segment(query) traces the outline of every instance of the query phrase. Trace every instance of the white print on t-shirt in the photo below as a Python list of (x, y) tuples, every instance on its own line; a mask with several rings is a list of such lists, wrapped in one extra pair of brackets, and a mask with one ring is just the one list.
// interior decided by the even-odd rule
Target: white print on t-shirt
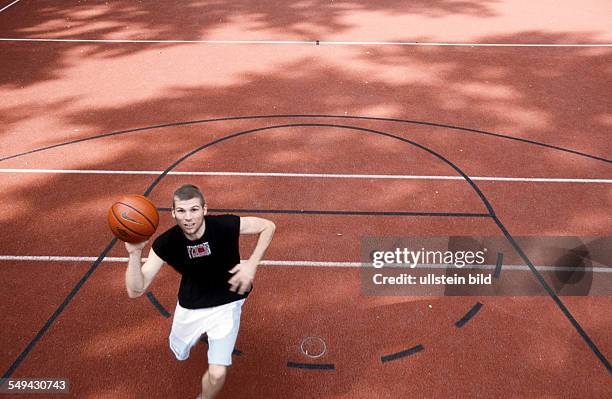
[(206, 256), (210, 255), (211, 253), (210, 247), (208, 242), (207, 242), (193, 246), (187, 246), (187, 248), (188, 254), (190, 259)]

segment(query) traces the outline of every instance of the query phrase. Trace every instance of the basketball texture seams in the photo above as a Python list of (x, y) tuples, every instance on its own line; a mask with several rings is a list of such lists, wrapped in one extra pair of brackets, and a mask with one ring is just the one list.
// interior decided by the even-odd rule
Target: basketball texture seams
[(154, 234), (159, 222), (159, 215), (155, 206), (150, 200), (143, 196), (139, 195), (127, 195), (114, 203), (110, 208), (107, 217), (108, 224), (111, 230), (116, 237), (124, 241), (134, 243), (145, 241)]

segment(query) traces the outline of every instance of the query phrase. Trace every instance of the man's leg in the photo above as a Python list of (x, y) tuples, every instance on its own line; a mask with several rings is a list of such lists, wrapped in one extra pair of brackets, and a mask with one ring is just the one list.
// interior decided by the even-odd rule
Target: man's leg
[(202, 378), (202, 399), (213, 399), (221, 389), (223, 386), (227, 372), (227, 366), (220, 365), (210, 364), (208, 369)]
[(216, 326), (210, 329), (207, 334), (209, 347), (208, 352), (208, 359), (209, 367), (202, 379), (202, 387), (203, 399), (213, 399), (223, 386), (226, 376), (228, 367), (232, 364), (232, 355), (239, 330), (241, 310), (241, 306), (244, 301), (243, 299), (237, 306), (231, 308), (223, 321)]

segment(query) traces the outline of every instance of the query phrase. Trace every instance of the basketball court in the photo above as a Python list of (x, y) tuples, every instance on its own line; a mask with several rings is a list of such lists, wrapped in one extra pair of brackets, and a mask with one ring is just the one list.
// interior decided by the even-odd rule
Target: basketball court
[[(105, 224), (109, 205), (124, 194), (144, 194), (159, 208), (159, 234), (174, 224), (170, 211), (172, 192), (183, 183), (194, 183), (205, 193), (210, 213), (265, 217), (277, 224), (276, 234), (257, 273), (254, 290), (245, 304), (233, 362), (220, 398), (455, 398), (608, 397), (612, 391), (611, 258), (595, 258), (584, 274), (591, 280), (580, 294), (564, 295), (555, 284), (556, 269), (543, 265), (519, 237), (576, 237), (585, 242), (606, 242), (612, 234), (612, 160), (610, 95), (612, 54), (611, 6), (604, 1), (530, 3), (526, 1), (299, 1), (170, 2), (0, 0), (0, 180), (2, 187), (0, 261), (2, 320), (0, 363), (4, 378), (68, 379), (69, 394), (14, 394), (18, 397), (134, 398), (194, 398), (206, 365), (206, 343), (198, 344), (187, 361), (177, 362), (167, 344), (180, 276), (165, 265), (145, 296), (129, 299), (123, 282), (128, 253)], [(502, 239), (509, 250), (489, 271), (517, 277), (538, 292), (532, 295), (367, 295), (362, 285), (363, 240), (367, 237), (475, 237)], [(256, 241), (251, 237), (241, 237), (241, 254), (248, 256)]]

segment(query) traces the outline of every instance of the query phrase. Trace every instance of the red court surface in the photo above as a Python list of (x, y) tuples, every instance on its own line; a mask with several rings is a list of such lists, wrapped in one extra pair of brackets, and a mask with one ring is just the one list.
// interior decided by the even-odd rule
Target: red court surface
[[(0, 363), (4, 378), (64, 378), (70, 381), (70, 394), (5, 394), (1, 397), (150, 398), (195, 398), (206, 365), (206, 344), (197, 344), (187, 361), (177, 362), (167, 344), (180, 276), (165, 265), (145, 297), (128, 299), (124, 283), (126, 252), (121, 242), (113, 244), (105, 215), (112, 201), (126, 193), (146, 194), (160, 209), (160, 233), (174, 224), (169, 211), (172, 192), (187, 181), (202, 187), (212, 212), (261, 216), (276, 222), (276, 235), (255, 278), (255, 288), (244, 308), (233, 364), (219, 398), (605, 398), (612, 394), (612, 304), (610, 259), (598, 259), (590, 276), (599, 295), (568, 296), (545, 292), (559, 275), (543, 272), (543, 282), (526, 266), (519, 270), (503, 269), (502, 276), (539, 288), (539, 296), (371, 296), (363, 291), (360, 268), (363, 237), (506, 237), (509, 246), (519, 236), (573, 236), (606, 239), (612, 235), (612, 115), (610, 108), (612, 45), (609, 2), (439, 1), (195, 1), (169, 2), (0, 0), (0, 184), (2, 188), (0, 259), (2, 326), (0, 330)], [(327, 349), (318, 359), (305, 356), (300, 345), (309, 336), (323, 339)], [(247, 257), (256, 242), (252, 236), (241, 239), (241, 255)]]

